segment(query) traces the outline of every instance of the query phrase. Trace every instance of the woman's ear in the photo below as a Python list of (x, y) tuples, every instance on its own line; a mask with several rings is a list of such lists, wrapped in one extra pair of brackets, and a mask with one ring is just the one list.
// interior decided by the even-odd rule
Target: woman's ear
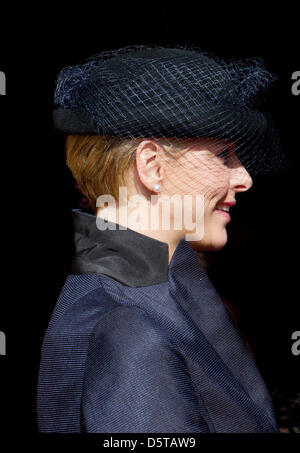
[(157, 192), (157, 185), (162, 185), (163, 178), (164, 174), (164, 151), (162, 146), (154, 140), (143, 140), (138, 146), (136, 150), (136, 167), (137, 171), (140, 181), (149, 191), (153, 192)]

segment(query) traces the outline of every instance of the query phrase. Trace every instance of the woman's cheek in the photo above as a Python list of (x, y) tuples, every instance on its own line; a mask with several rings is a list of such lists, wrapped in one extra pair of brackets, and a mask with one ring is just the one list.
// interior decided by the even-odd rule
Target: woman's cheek
[(217, 185), (219, 189), (219, 191), (224, 193), (225, 194), (227, 193), (230, 187), (230, 183), (229, 172), (222, 172), (224, 173), (220, 173), (217, 183)]

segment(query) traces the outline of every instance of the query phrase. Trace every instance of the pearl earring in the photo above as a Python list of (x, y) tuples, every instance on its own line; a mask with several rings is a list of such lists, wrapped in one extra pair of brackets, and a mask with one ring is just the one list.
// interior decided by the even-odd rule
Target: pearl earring
[(153, 189), (155, 192), (159, 192), (161, 188), (160, 184), (156, 183), (153, 187)]

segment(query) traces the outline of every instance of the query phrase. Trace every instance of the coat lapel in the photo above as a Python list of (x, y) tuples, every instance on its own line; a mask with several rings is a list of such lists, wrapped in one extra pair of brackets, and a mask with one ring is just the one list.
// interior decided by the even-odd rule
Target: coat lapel
[(208, 375), (214, 378), (223, 389), (252, 415), (259, 418), (265, 430), (273, 431), (276, 426), (271, 399), (253, 358), (241, 337), (225, 305), (213, 286), (194, 251), (188, 242), (182, 238), (173, 255), (169, 268), (169, 290), (171, 295), (179, 304), (186, 318), (190, 320), (190, 327), (182, 325), (180, 330), (183, 342), (186, 346), (186, 351), (205, 371)]

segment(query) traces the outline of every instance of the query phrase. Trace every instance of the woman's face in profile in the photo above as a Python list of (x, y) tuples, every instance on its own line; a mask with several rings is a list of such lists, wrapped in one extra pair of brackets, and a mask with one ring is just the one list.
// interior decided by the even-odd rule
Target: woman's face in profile
[[(196, 237), (190, 243), (193, 248), (200, 250), (217, 250), (223, 247), (227, 241), (226, 225), (230, 222), (230, 210), (236, 202), (236, 193), (243, 192), (249, 189), (252, 185), (252, 180), (249, 174), (240, 162), (234, 150), (234, 143), (213, 139), (198, 139), (193, 141), (186, 152), (166, 168), (163, 186), (169, 196), (173, 194), (192, 195), (193, 202), (190, 207), (184, 204), (185, 211), (190, 210), (181, 215), (190, 215), (194, 220), (199, 222), (196, 217), (196, 196), (201, 195), (203, 205), (201, 218), (202, 226), (201, 240)], [(184, 234), (191, 233), (185, 229)]]

